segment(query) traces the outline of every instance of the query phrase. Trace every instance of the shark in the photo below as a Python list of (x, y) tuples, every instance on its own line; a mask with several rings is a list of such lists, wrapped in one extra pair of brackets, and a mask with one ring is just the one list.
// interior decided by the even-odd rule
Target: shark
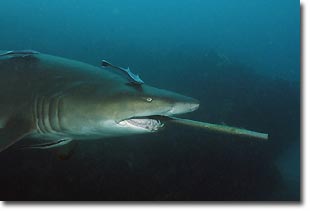
[(0, 53), (0, 152), (19, 141), (28, 138), (40, 140), (38, 147), (47, 148), (65, 145), (74, 140), (91, 140), (104, 138), (156, 132), (165, 126), (160, 117), (168, 117), (193, 111), (199, 108), (199, 101), (195, 99), (174, 92), (153, 87), (144, 83), (140, 78), (135, 76), (130, 70), (113, 66), (131, 76), (131, 80), (124, 76), (111, 71), (107, 71), (103, 68), (77, 61), (41, 53), (31, 50), (21, 50), (19, 51), (8, 51)]
[(215, 132), (268, 140), (268, 134), (227, 126), (178, 118), (176, 115), (192, 112), (199, 108), (199, 100), (181, 94), (147, 85), (139, 76), (131, 72), (129, 68), (118, 67), (105, 60), (101, 60), (101, 67), (74, 60), (42, 53), (32, 50), (17, 50), (13, 51), (0, 51), (0, 153), (16, 143), (25, 140), (37, 140), (36, 144), (25, 142), (25, 146), (30, 148), (47, 149), (63, 146), (72, 146), (67, 147), (69, 151), (74, 148), (76, 141), (83, 140), (87, 141), (106, 138), (158, 132), (169, 122), (200, 128)]

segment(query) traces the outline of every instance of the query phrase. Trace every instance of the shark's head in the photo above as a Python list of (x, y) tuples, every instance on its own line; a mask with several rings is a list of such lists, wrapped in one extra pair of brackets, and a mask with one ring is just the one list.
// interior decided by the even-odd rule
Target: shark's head
[(120, 90), (115, 96), (115, 98), (111, 102), (112, 110), (116, 109), (114, 119), (117, 124), (120, 128), (134, 132), (151, 132), (156, 131), (164, 125), (156, 116), (171, 116), (184, 113), (191, 112), (199, 108), (199, 104), (198, 100), (182, 95), (169, 91), (145, 85), (140, 86), (142, 87), (131, 87), (124, 90)]
[(132, 85), (125, 83), (117, 86), (113, 86), (98, 84), (87, 84), (79, 87), (70, 92), (63, 98), (63, 102), (61, 108), (61, 126), (68, 132), (82, 137), (83, 135), (96, 138), (118, 136), (141, 133), (154, 132), (163, 127), (163, 123), (159, 120), (158, 116), (171, 116), (184, 113), (191, 112), (199, 108), (199, 104), (198, 100), (179, 94), (169, 91), (149, 86), (144, 84), (140, 85)]

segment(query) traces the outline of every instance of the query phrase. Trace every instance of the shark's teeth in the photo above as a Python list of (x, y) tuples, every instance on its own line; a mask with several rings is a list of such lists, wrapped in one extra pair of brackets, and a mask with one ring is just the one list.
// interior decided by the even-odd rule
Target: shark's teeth
[(134, 119), (129, 119), (121, 121), (119, 124), (123, 126), (128, 125), (137, 127), (146, 129), (150, 131), (156, 131), (165, 125), (158, 120), (152, 119), (133, 118)]

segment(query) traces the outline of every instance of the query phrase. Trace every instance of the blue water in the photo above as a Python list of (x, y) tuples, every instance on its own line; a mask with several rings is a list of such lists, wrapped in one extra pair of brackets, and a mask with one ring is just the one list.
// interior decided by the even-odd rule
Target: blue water
[(102, 58), (124, 67), (128, 66), (140, 75), (145, 82), (155, 86), (172, 90), (197, 98), (201, 101), (200, 109), (186, 117), (203, 121), (232, 125), (270, 133), (270, 140), (264, 143), (213, 134), (191, 128), (170, 128), (159, 134), (84, 143), (68, 161), (59, 161), (49, 152), (8, 152), (0, 155), (1, 171), (1, 184), (0, 199), (7, 200), (59, 199), (128, 200), (284, 200), (295, 201), (300, 199), (300, 7), (299, 1), (285, 0), (262, 1), (258, 0), (221, 0), (217, 1), (203, 0), (161, 0), (153, 1), (131, 0), (55, 0), (1, 1), (0, 8), (0, 49), (32, 49), (46, 53), (70, 58), (98, 65)]

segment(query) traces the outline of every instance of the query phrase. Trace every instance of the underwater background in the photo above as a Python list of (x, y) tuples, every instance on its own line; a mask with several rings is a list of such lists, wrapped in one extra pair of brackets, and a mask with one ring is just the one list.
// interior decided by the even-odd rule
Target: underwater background
[(0, 2), (0, 49), (10, 50), (19, 49), (31, 49), (46, 53), (75, 59), (99, 66), (102, 58), (124, 67), (130, 66), (132, 71), (139, 74), (147, 84), (184, 94), (201, 100), (199, 110), (183, 116), (191, 119), (234, 126), (269, 133), (269, 141), (260, 141), (211, 133), (198, 129), (181, 126), (168, 126), (160, 133), (82, 142), (69, 160), (59, 160), (52, 150), (8, 150), (0, 153), (0, 200), (188, 200), (297, 201), (301, 199), (300, 153), (300, 2), (295, 0), (233, 0), (159, 0), (155, 1), (129, 0), (26, 0), (11, 0)]

